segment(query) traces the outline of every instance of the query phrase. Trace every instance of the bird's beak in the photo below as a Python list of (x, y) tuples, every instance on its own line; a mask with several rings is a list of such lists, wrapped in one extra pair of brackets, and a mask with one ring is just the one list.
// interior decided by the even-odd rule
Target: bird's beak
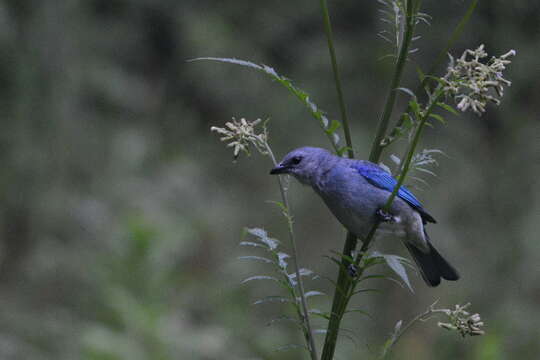
[(271, 168), (270, 174), (272, 175), (288, 173), (288, 170), (289, 168), (290, 167), (279, 164), (279, 165), (272, 169)]

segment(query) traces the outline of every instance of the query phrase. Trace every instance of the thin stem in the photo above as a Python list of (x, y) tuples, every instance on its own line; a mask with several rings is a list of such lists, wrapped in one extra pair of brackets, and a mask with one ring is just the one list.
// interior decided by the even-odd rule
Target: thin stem
[(332, 27), (326, 0), (320, 0), (324, 23), (325, 30), (332, 66), (336, 88), (340, 109), (342, 121), (349, 158), (354, 158), (354, 152), (352, 146), (352, 142), (346, 109), (337, 62), (335, 50), (333, 43)]
[(381, 145), (381, 140), (385, 137), (396, 99), (396, 90), (399, 86), (408, 55), (410, 45), (412, 41), (416, 21), (414, 18), (413, 0), (407, 0), (406, 11), (405, 35), (402, 42), (398, 58), (384, 108), (383, 112), (380, 119), (376, 135), (373, 142), (369, 158), (371, 162), (377, 163), (379, 159), (383, 149)]
[[(407, 57), (414, 30), (415, 21), (413, 16), (416, 12), (413, 9), (413, 0), (407, 0), (407, 13), (405, 27), (405, 33), (399, 54), (398, 59), (383, 114), (381, 118), (376, 136), (373, 143), (370, 158), (371, 162), (378, 162), (383, 149), (380, 144), (385, 135), (392, 112), (396, 97), (395, 90), (399, 85)], [(321, 359), (324, 360), (332, 360), (334, 355), (341, 320), (345, 312), (350, 298), (347, 294), (354, 290), (354, 287), (349, 276), (344, 269), (350, 265), (346, 259), (342, 259), (342, 265), (339, 272), (337, 283), (337, 287), (334, 294), (331, 313)], [(357, 240), (355, 236), (349, 232), (344, 245), (343, 254), (350, 255), (357, 245)], [(376, 230), (376, 226), (364, 241), (362, 248), (362, 252), (366, 251)], [(329, 28), (330, 23), (326, 19), (328, 13), (325, 0), (321, 0), (325, 22)], [(330, 52), (332, 57), (333, 50), (330, 31), (329, 44)], [(339, 87), (339, 77), (335, 85)], [(344, 128), (346, 129), (346, 122), (344, 122)], [(329, 33), (327, 29), (327, 37)]]
[[(289, 211), (290, 210), (288, 197), (281, 175), (279, 175), (278, 180), (282, 201), (287, 213), (289, 238), (291, 243), (293, 263), (299, 290), (299, 295), (301, 302), (303, 313), (301, 319), (305, 326), (305, 336), (310, 356), (312, 360), (318, 360), (317, 351), (315, 346), (314, 337), (310, 321), (305, 292), (298, 264), (297, 253), (296, 239), (292, 222)], [(269, 145), (265, 142), (266, 149), (272, 160), (274, 167), (278, 165), (275, 157)]]
[[(320, 1), (328, 47), (333, 71), (334, 79), (336, 87), (347, 148), (348, 158), (354, 158), (354, 153), (348, 120), (337, 61), (333, 40), (332, 30), (330, 17), (326, 0)], [(331, 360), (335, 351), (340, 322), (344, 312), (341, 308), (348, 303), (346, 299), (339, 289), (342, 287), (346, 288), (350, 287), (348, 275), (340, 267), (337, 283), (337, 287), (334, 294), (331, 313), (323, 349), (322, 359)], [(357, 240), (353, 233), (348, 232), (343, 250), (345, 254), (351, 253), (356, 248)]]
[(384, 359), (389, 352), (395, 344), (399, 341), (403, 334), (409, 330), (417, 321), (426, 319), (430, 316), (439, 311), (432, 308), (435, 305), (433, 304), (429, 309), (413, 318), (403, 327), (396, 333), (392, 337), (389, 344), (385, 346), (379, 358), (380, 359)]

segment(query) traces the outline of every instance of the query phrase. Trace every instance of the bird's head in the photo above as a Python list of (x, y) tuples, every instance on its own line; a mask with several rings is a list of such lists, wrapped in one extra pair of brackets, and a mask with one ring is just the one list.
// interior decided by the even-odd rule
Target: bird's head
[(322, 163), (331, 155), (328, 151), (321, 148), (309, 147), (303, 147), (294, 150), (287, 154), (279, 164), (269, 172), (273, 175), (278, 174), (288, 174), (292, 175), (300, 181), (302, 184), (313, 185), (314, 179)]

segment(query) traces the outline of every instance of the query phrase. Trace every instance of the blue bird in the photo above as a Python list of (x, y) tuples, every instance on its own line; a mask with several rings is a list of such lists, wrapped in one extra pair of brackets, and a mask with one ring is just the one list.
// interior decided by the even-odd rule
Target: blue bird
[(435, 219), (427, 213), (415, 196), (404, 185), (400, 188), (388, 214), (381, 211), (397, 183), (393, 177), (377, 165), (368, 161), (349, 159), (336, 156), (321, 148), (303, 147), (292, 151), (274, 168), (270, 172), (270, 174), (290, 174), (303, 184), (311, 186), (322, 199), (333, 214), (345, 228), (360, 239), (365, 238), (374, 224), (382, 219), (378, 232), (389, 232), (401, 238), (415, 261), (425, 282), (430, 286), (438, 286), (442, 278), (448, 280), (459, 280), (459, 274), (439, 253), (431, 243), (425, 229), (426, 223), (436, 223)]

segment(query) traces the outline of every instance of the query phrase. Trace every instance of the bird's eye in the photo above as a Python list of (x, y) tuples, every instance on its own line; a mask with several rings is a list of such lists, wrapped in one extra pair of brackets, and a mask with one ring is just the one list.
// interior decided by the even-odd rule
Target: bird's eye
[(302, 161), (302, 157), (298, 156), (296, 156), (291, 159), (291, 164), (296, 165), (298, 164)]

